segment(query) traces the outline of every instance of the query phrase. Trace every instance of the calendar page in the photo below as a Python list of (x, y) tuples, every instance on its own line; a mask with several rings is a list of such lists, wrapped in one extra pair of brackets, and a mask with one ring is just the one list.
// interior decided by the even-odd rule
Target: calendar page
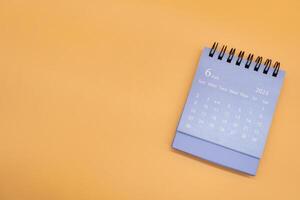
[[(233, 64), (238, 58), (234, 56), (231, 63), (209, 56), (210, 48), (205, 48), (202, 54), (197, 71), (180, 120), (177, 130), (184, 133), (227, 148), (255, 157), (260, 158), (262, 154), (279, 94), (285, 73), (280, 69), (276, 77), (269, 73), (263, 73), (264, 66), (262, 65), (257, 71), (253, 70), (253, 65), (245, 69), (246, 60), (242, 60), (240, 65)], [(229, 57), (226, 53), (223, 57)]]

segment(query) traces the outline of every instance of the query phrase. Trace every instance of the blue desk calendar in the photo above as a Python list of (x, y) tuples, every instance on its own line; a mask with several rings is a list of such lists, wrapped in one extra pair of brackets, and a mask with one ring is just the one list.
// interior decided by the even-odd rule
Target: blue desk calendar
[(280, 63), (276, 61), (272, 68), (270, 59), (263, 60), (260, 56), (255, 59), (253, 54), (249, 54), (246, 59), (243, 58), (245, 53), (242, 51), (236, 56), (233, 47), (228, 53), (226, 52), (227, 46), (223, 46), (218, 52), (218, 43), (214, 43), (213, 48), (204, 48), (192, 85), (177, 128), (175, 137), (172, 144), (173, 148), (183, 151), (214, 163), (246, 173), (250, 175), (256, 175), (257, 170), (264, 148), (268, 134), (276, 104), (286, 72), (280, 69)]

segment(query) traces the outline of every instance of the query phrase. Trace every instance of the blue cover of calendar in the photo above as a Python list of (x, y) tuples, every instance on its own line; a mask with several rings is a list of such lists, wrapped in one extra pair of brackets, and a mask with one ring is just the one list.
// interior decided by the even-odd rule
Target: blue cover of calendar
[(275, 69), (269, 66), (270, 63), (264, 64), (253, 61), (248, 56), (248, 59), (242, 59), (243, 55), (235, 56), (225, 53), (225, 50), (213, 52), (212, 48), (205, 48), (200, 59), (197, 71), (195, 76), (177, 128), (175, 137), (172, 144), (173, 148), (183, 151), (201, 158), (251, 175), (255, 175), (263, 152), (274, 112), (285, 74), (284, 70)]

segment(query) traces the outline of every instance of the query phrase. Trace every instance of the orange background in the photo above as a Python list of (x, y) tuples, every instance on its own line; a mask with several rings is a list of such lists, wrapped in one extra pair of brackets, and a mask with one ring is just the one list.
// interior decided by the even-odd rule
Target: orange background
[[(259, 1), (202, 1), (124, 1), (70, 0), (66, 1), (0, 0), (0, 200), (91, 199), (238, 199), (300, 199), (300, 149), (299, 121), (300, 109), (300, 53), (300, 4), (296, 1), (267, 2)], [(268, 142), (256, 177), (247, 177), (175, 151), (170, 147), (181, 111), (188, 93), (201, 51), (206, 46), (210, 46), (215, 41), (279, 61), (287, 74), (273, 121)]]

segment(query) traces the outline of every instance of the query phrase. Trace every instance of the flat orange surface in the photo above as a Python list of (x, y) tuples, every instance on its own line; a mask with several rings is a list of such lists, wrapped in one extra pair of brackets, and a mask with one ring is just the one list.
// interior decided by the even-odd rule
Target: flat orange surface
[[(300, 3), (296, 1), (267, 2), (259, 1), (202, 1), (103, 1), (89, 0), (41, 1), (1, 0), (0, 6), (0, 200), (59, 200), (126, 199), (131, 200), (150, 199), (194, 200), (205, 199), (300, 199), (300, 53)], [(172, 150), (171, 144), (178, 121), (194, 75), (200, 53), (205, 46), (210, 46), (214, 41), (279, 61), (287, 74), (277, 106), (265, 151), (256, 177), (247, 177)]]

